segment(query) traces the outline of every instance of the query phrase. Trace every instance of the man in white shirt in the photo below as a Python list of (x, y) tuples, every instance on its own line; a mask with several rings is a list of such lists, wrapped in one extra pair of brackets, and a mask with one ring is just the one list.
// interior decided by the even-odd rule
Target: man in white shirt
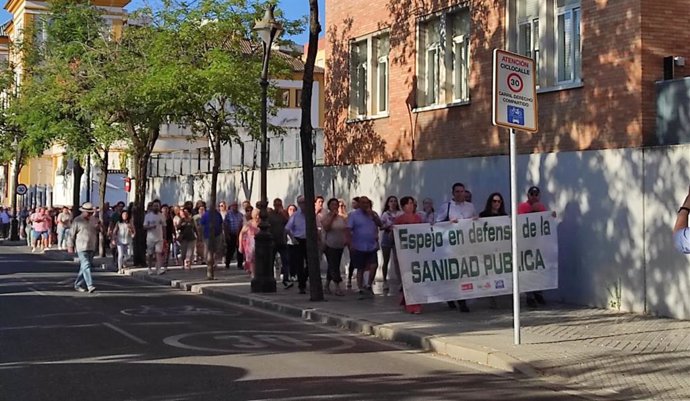
[(450, 202), (443, 204), (437, 213), (437, 222), (449, 221), (454, 223), (464, 219), (469, 219), (477, 217), (477, 213), (474, 205), (470, 202), (466, 201), (466, 192), (464, 184), (460, 183), (455, 183), (452, 187), (452, 199)]
[[(473, 204), (466, 201), (466, 192), (464, 184), (460, 183), (455, 183), (452, 187), (452, 200), (449, 202), (442, 205), (437, 215), (437, 222), (449, 221), (455, 223), (463, 219), (471, 219), (477, 217), (477, 213)], [(460, 312), (469, 312), (469, 309), (466, 304), (465, 300), (457, 300), (457, 307)], [(451, 309), (455, 309), (456, 305), (454, 301), (448, 301), (447, 304)]]
[(149, 210), (145, 215), (143, 227), (146, 232), (147, 253), (148, 265), (148, 274), (153, 274), (152, 266), (154, 263), (153, 259), (155, 258), (156, 273), (160, 275), (165, 273), (166, 269), (161, 267), (163, 263), (164, 249), (163, 250), (164, 240), (164, 231), (166, 224), (165, 218), (160, 212), (160, 201), (156, 200), (150, 204)]

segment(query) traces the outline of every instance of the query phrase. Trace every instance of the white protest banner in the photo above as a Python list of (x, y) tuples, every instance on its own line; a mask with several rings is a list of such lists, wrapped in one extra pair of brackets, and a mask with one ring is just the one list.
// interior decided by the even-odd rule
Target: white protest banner
[[(394, 227), (395, 243), (405, 297), (408, 304), (420, 304), (510, 294), (512, 293), (511, 228), (509, 215), (475, 220), (462, 220), (456, 223), (401, 225)], [(518, 235), (520, 287), (521, 292), (558, 288), (558, 254), (556, 224), (550, 212), (525, 214), (518, 216)]]

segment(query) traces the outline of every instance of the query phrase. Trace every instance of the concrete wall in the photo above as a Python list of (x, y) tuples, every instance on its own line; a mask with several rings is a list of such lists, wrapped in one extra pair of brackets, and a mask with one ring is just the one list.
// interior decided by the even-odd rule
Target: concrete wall
[[(671, 239), (671, 229), (679, 206), (690, 182), (690, 144), (649, 149), (628, 149), (525, 155), (518, 157), (519, 194), (522, 201), (528, 187), (533, 184), (542, 187), (542, 199), (548, 207), (558, 212), (560, 288), (547, 294), (551, 298), (575, 304), (610, 307), (619, 300), (623, 311), (646, 312), (679, 318), (690, 318), (690, 278), (688, 258), (675, 252)], [(368, 195), (375, 201), (375, 210), (380, 210), (387, 195), (432, 197), (437, 206), (449, 199), (451, 185), (457, 181), (465, 183), (473, 193), (476, 207), (481, 210), (490, 192), (497, 191), (509, 196), (509, 159), (505, 156), (335, 167), (316, 168), (316, 192), (328, 197), (335, 195), (347, 199), (357, 195)], [(204, 176), (151, 178), (149, 194), (169, 203), (208, 198), (209, 179)], [(302, 190), (301, 169), (283, 169), (269, 171), (269, 198), (282, 197), (288, 205)], [(244, 193), (241, 174), (222, 174), (219, 180), (219, 199), (258, 200), (259, 172), (253, 176), (254, 187), (251, 194)], [(247, 181), (253, 180), (249, 171)]]

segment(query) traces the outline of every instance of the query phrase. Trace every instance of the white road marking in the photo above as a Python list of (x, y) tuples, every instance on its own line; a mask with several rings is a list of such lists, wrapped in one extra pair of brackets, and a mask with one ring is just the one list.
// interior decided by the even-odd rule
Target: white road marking
[[(341, 344), (319, 351), (328, 352), (340, 352), (354, 347), (357, 343), (341, 334), (317, 333), (286, 331), (242, 330), (233, 330), (231, 331), (216, 331), (189, 333), (167, 337), (163, 341), (166, 345), (189, 350), (228, 353), (232, 353), (244, 350), (266, 348), (277, 345), (287, 348), (298, 348), (311, 347), (313, 342), (334, 341)], [(206, 336), (218, 341), (235, 340), (226, 345), (232, 348), (215, 348), (185, 344), (183, 340), (196, 336)], [(303, 341), (292, 338), (288, 340), (292, 336), (302, 336)]]
[(42, 296), (47, 296), (49, 295), (35, 288), (31, 287), (29, 287), (29, 289), (38, 294)]
[(140, 344), (144, 345), (148, 344), (146, 341), (132, 334), (109, 323), (103, 323), (103, 325), (107, 327)]
[(95, 327), (100, 325), (98, 324), (80, 324), (78, 325), (34, 325), (24, 326), (4, 327), (0, 327), (0, 331), (17, 330), (45, 329), (65, 329), (78, 328)]

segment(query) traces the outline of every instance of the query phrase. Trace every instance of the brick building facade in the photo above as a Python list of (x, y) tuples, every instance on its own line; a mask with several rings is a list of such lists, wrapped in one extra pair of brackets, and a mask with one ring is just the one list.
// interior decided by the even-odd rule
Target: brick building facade
[[(327, 164), (354, 164), (499, 155), (507, 153), (507, 131), (491, 126), (492, 66), (492, 49), (501, 48), (534, 57), (538, 65), (539, 133), (519, 135), (518, 149), (519, 153), (536, 153), (625, 148), (655, 145), (655, 82), (663, 78), (663, 58), (667, 56), (690, 56), (690, 32), (684, 25), (690, 18), (686, 1), (610, 0), (326, 0), (326, 110), (325, 127)], [(690, 67), (676, 71), (678, 76), (690, 75)]]

